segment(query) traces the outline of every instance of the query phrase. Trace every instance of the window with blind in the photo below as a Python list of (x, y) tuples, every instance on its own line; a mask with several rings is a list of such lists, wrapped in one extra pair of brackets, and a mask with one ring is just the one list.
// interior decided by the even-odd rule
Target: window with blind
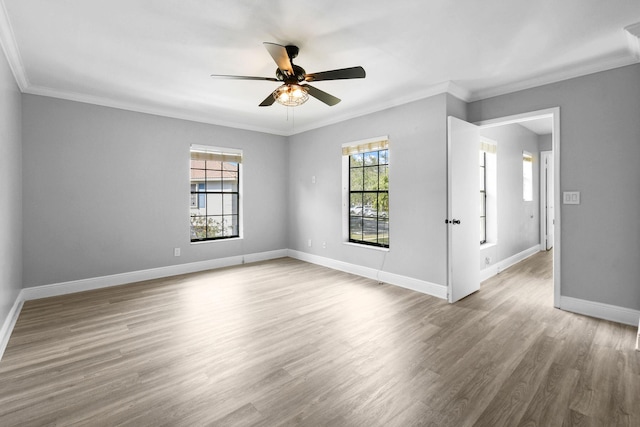
[(482, 137), (480, 142), (479, 157), (479, 185), (480, 195), (479, 200), (480, 222), (480, 245), (487, 243), (495, 243), (497, 226), (496, 215), (496, 195), (497, 191), (496, 162), (496, 158), (497, 146), (495, 142), (486, 138)]
[(348, 160), (348, 242), (389, 248), (389, 157), (388, 140), (385, 138), (344, 145), (342, 151), (344, 158)]
[(238, 150), (203, 146), (192, 146), (190, 152), (190, 233), (192, 242), (240, 237), (240, 187), (242, 152)]

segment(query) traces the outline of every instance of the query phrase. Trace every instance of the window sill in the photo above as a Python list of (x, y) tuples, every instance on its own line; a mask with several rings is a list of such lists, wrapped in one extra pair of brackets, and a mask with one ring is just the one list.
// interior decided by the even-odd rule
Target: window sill
[(389, 252), (391, 248), (387, 248), (376, 246), (361, 244), (350, 242), (346, 241), (348, 242), (343, 242), (344, 245), (355, 247), (368, 249), (385, 252)]
[(495, 242), (488, 242), (480, 245), (480, 250), (488, 249), (493, 247), (497, 245), (497, 243)]
[(195, 241), (189, 243), (192, 245), (197, 245), (215, 243), (225, 242), (243, 240), (242, 236), (238, 237), (222, 239), (207, 240), (199, 241)]

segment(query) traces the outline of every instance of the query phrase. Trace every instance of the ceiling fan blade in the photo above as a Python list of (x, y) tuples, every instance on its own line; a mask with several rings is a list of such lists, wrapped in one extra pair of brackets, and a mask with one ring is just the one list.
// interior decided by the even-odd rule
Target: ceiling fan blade
[(312, 96), (326, 104), (330, 106), (333, 106), (337, 104), (342, 100), (329, 94), (310, 85), (307, 84), (302, 86), (308, 89), (308, 94)]
[(273, 93), (270, 93), (268, 97), (263, 100), (259, 105), (260, 107), (271, 106), (275, 101), (275, 97), (274, 99)]
[(315, 81), (330, 80), (365, 78), (366, 74), (365, 70), (360, 66), (347, 68), (327, 71), (315, 73), (306, 74), (305, 80), (309, 82)]
[(225, 79), (246, 80), (251, 80), (272, 81), (279, 82), (279, 80), (275, 78), (267, 77), (242, 76), (226, 75), (222, 75), (212, 74), (211, 77)]
[(263, 44), (276, 63), (279, 69), (283, 72), (289, 75), (293, 75), (294, 73), (292, 65), (286, 47), (273, 43), (268, 42), (264, 42)]

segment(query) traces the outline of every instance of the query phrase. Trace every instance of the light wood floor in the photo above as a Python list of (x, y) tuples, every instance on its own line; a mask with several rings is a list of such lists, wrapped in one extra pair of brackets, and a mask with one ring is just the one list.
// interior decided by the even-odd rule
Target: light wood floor
[(483, 283), (481, 291), (453, 305), (439, 299), (287, 258), (25, 303), (0, 366), (0, 426), (82, 425), (227, 426), (329, 425), (334, 426), (519, 426), (579, 425), (584, 426), (640, 425), (640, 353), (634, 351), (636, 331), (631, 327), (572, 314), (552, 308), (552, 289), (549, 253), (541, 253)]

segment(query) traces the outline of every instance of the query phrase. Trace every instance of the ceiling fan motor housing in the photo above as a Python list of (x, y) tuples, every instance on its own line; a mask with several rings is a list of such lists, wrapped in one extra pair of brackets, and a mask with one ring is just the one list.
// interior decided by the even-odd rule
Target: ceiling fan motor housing
[(297, 57), (299, 52), (299, 48), (297, 46), (293, 45), (286, 45), (285, 48), (290, 59), (291, 60)]
[(305, 80), (306, 72), (302, 67), (292, 64), (292, 67), (294, 72), (294, 76), (289, 76), (281, 71), (278, 67), (276, 70), (276, 77), (277, 79), (286, 83), (294, 83), (301, 82)]

